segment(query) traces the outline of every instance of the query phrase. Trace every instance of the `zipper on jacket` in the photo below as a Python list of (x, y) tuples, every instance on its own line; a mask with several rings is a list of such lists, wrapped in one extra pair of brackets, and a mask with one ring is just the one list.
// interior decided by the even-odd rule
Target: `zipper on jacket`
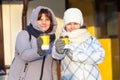
[(24, 73), (26, 71), (28, 64), (29, 63), (25, 63)]

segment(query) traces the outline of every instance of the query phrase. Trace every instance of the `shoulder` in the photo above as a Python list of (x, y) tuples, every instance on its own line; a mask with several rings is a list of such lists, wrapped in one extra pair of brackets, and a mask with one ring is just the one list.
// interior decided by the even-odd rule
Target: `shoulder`
[(91, 37), (93, 42), (98, 42), (98, 39), (95, 37), (93, 36)]
[(101, 44), (97, 38), (93, 36), (92, 35), (91, 39), (88, 40), (88, 43), (91, 45), (101, 45)]
[(17, 34), (19, 35), (23, 34), (21, 35), (25, 34), (29, 34), (28, 33), (26, 30), (22, 30)]
[(99, 40), (95, 37), (93, 36), (89, 36), (91, 37), (87, 40), (90, 41), (96, 41)]
[(27, 31), (25, 30), (23, 30), (19, 32), (18, 35), (19, 36), (28, 36), (29, 35)]
[(96, 37), (92, 36), (90, 36), (88, 40), (84, 42), (87, 44), (90, 44), (93, 43), (91, 44), (95, 43), (99, 43), (98, 39)]
[(23, 30), (19, 32), (17, 36), (18, 39), (23, 38), (23, 39), (29, 37), (29, 35), (27, 31), (25, 30)]

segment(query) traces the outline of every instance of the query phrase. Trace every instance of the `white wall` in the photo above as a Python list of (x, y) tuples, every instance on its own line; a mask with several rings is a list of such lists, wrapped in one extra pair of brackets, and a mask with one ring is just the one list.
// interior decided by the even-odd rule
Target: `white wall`
[(15, 43), (15, 39), (18, 33), (21, 29), (21, 20), (22, 6), (21, 4), (14, 4), (7, 2), (9, 3), (5, 2), (6, 3), (2, 5), (2, 8), (3, 12), (2, 10), (3, 14), (3, 30), (4, 34), (3, 32), (4, 36), (4, 51), (5, 55), (4, 53), (5, 57), (5, 65), (10, 65), (14, 56)]
[[(11, 1), (3, 1), (2, 8), (3, 12), (2, 10), (3, 14), (3, 30), (4, 34), (3, 32), (4, 36), (4, 49), (5, 61), (5, 65), (10, 65), (12, 61), (13, 57), (14, 59), (15, 43), (16, 37), (18, 33), (22, 28), (22, 9), (23, 7), (22, 2), (15, 1), (9, 2)], [(27, 19), (29, 25), (29, 18), (30, 14), (35, 7), (40, 5), (50, 7), (54, 12), (56, 16), (58, 23), (57, 33), (55, 34), (59, 35), (59, 34), (61, 30), (60, 30), (63, 24), (62, 21), (63, 14), (65, 7), (65, 0), (34, 0), (30, 2), (29, 1), (28, 12), (28, 18), (27, 16), (28, 20)]]

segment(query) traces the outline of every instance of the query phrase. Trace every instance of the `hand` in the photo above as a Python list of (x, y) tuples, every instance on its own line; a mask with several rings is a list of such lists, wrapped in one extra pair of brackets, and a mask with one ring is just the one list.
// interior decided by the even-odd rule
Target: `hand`
[(63, 40), (59, 39), (58, 39), (55, 44), (56, 50), (59, 54), (63, 54), (64, 52), (65, 42)]
[(42, 44), (43, 42), (41, 38), (39, 36), (37, 39), (37, 45), (38, 49), (37, 52), (40, 56), (44, 56), (45, 55), (45, 51), (41, 49)]

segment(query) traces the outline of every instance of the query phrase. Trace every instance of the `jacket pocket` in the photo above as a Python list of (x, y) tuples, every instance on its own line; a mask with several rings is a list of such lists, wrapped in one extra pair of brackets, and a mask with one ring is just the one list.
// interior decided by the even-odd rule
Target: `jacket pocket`
[(23, 71), (22, 71), (20, 76), (19, 79), (20, 80), (27, 80), (24, 78), (26, 78), (28, 67), (28, 63), (24, 63)]

